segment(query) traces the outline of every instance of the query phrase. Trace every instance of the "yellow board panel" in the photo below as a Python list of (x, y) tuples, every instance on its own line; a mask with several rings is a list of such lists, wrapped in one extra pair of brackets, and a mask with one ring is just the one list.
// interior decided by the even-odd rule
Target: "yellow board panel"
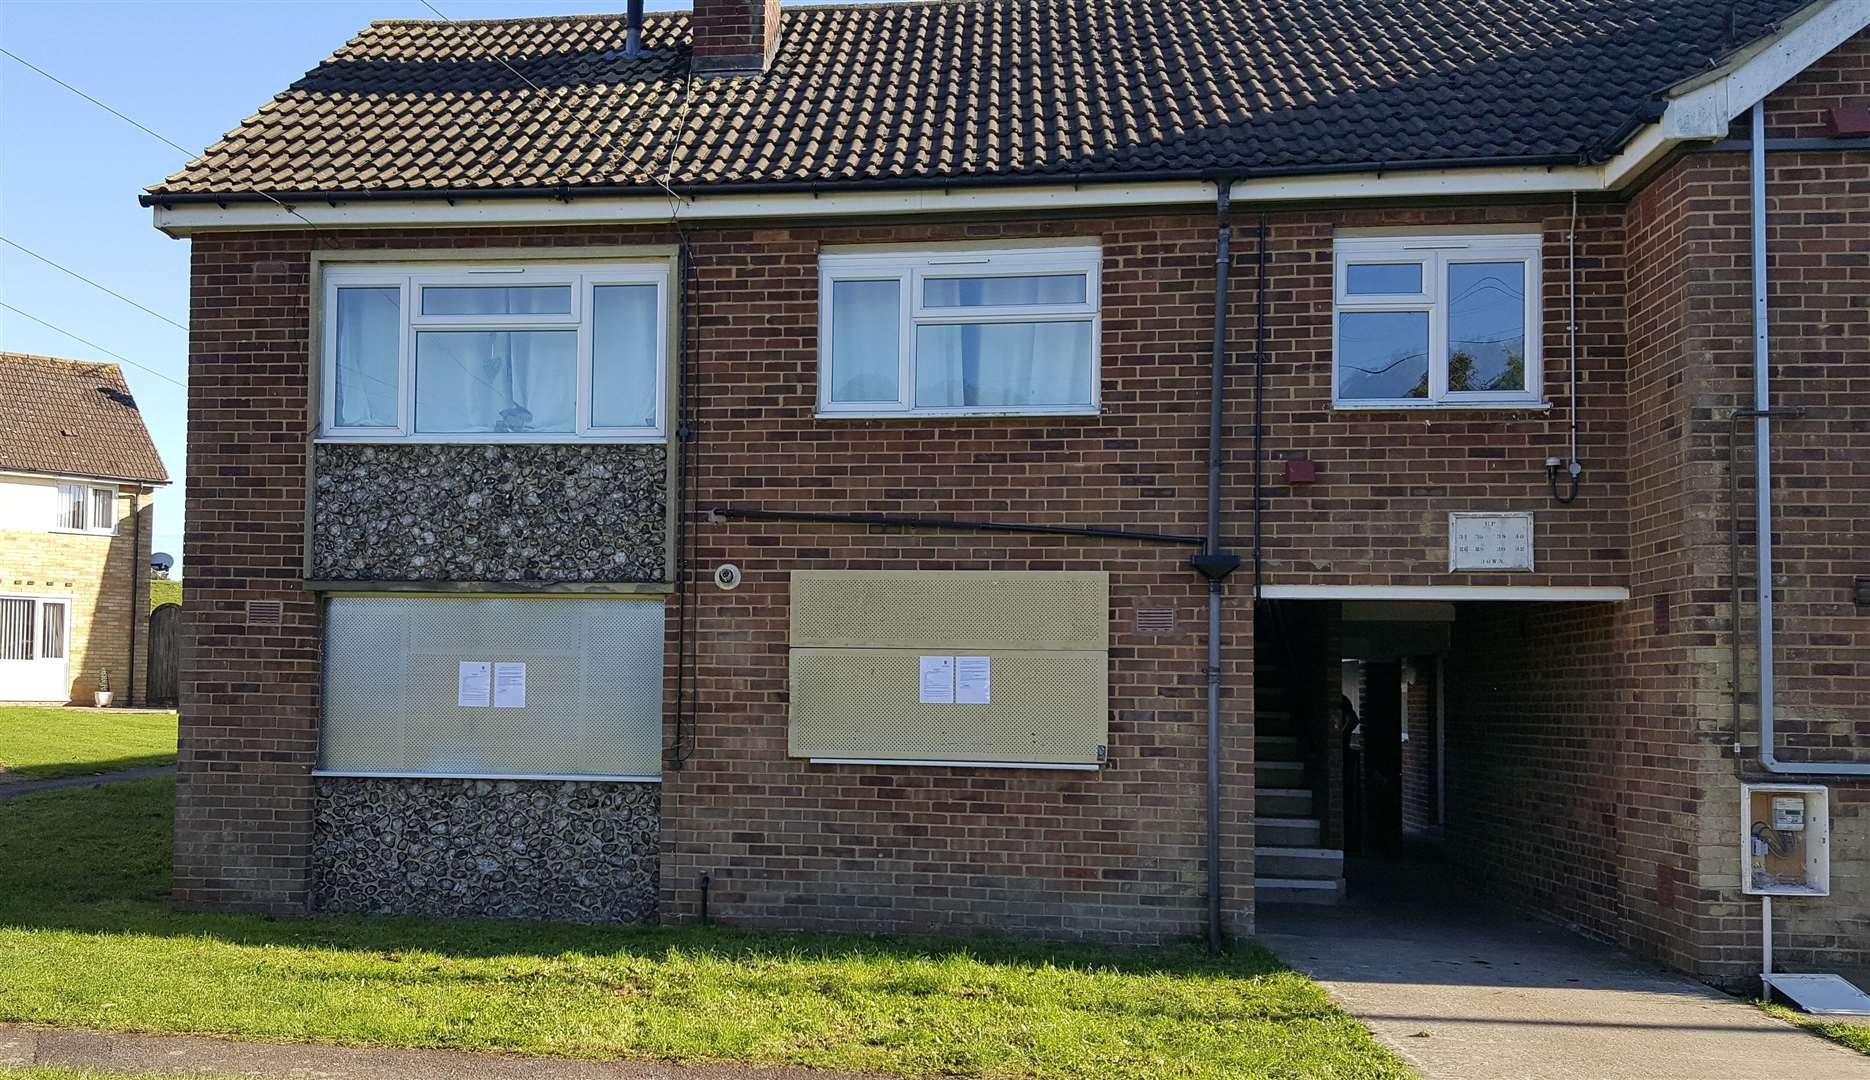
[(789, 753), (796, 757), (1052, 764), (1099, 764), (1105, 759), (1108, 736), (1108, 658), (1105, 652), (966, 650), (963, 655), (990, 656), (992, 669), (990, 704), (924, 703), (920, 700), (920, 656), (939, 650), (903, 649), (794, 648), (791, 653)]
[(1109, 599), (1108, 573), (1091, 571), (1026, 572), (1018, 571), (794, 571), (791, 577), (791, 642), (794, 647), (918, 649), (925, 652), (1056, 651), (1098, 652), (1108, 649)]

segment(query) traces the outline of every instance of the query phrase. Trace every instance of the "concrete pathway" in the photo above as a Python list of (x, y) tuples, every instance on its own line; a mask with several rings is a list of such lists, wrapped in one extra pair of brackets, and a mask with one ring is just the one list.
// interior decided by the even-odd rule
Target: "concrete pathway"
[(1259, 914), (1260, 940), (1287, 962), (1318, 979), (1338, 1002), (1430, 1080), (1820, 1080), (1870, 1080), (1870, 1059), (1767, 1016), (1751, 1005), (1555, 926), (1450, 889), (1444, 875), (1388, 864), (1351, 885), (1351, 902), (1336, 908), (1267, 905)]
[(799, 1069), (761, 1068), (725, 1065), (681, 1066), (656, 1061), (591, 1061), (447, 1051), (382, 1049), (246, 1042), (202, 1037), (135, 1034), (0, 1024), (0, 1066), (58, 1066), (109, 1073), (144, 1073), (268, 1078), (313, 1077), (322, 1080), (885, 1080), (880, 1077)]
[(37, 780), (0, 781), (0, 801), (36, 793), (78, 787), (86, 787), (133, 781), (175, 774), (176, 766), (150, 766), (104, 773)]

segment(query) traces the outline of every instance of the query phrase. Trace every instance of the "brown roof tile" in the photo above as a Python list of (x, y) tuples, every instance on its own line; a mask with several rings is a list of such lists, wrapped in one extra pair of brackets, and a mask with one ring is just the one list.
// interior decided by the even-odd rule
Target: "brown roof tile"
[(0, 353), (0, 470), (163, 483), (169, 478), (118, 365), (12, 353)]
[(622, 16), (374, 23), (146, 198), (170, 194), (481, 190), (525, 188), (869, 184), (1024, 177), (1056, 179), (1399, 167), (1435, 162), (1572, 161), (1613, 151), (1661, 91), (1772, 29), (1803, 0), (990, 0), (936, 0), (932, 2), (786, 7), (776, 61), (759, 77), (689, 79), (690, 19), (685, 12), (649, 16), (644, 57), (624, 60)]

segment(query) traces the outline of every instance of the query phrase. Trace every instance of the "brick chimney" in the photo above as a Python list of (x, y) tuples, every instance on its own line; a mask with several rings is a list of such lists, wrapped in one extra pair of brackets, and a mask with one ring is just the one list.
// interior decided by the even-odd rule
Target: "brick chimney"
[(693, 62), (695, 71), (702, 74), (733, 75), (757, 74), (766, 70), (777, 48), (780, 28), (780, 0), (693, 0)]

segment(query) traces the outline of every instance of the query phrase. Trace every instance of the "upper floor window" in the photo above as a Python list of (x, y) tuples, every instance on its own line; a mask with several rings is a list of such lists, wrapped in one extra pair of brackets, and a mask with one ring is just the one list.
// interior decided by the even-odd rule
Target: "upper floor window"
[(56, 488), (52, 528), (61, 531), (74, 531), (110, 534), (115, 532), (117, 519), (116, 510), (117, 491), (115, 487), (105, 486), (101, 487), (75, 483), (59, 483)]
[(1334, 404), (1340, 408), (1443, 407), (1540, 403), (1540, 243), (1538, 235), (1408, 236), (1340, 238), (1337, 242), (1334, 275)]
[(333, 268), (326, 272), (323, 329), (323, 433), (326, 437), (466, 442), (495, 441), (656, 440), (665, 433), (668, 265), (663, 261), (596, 265), (515, 265)]
[(821, 259), (819, 409), (821, 416), (1095, 414), (1098, 405), (1099, 249), (1083, 246), (1029, 249), (892, 251), (825, 254)]

